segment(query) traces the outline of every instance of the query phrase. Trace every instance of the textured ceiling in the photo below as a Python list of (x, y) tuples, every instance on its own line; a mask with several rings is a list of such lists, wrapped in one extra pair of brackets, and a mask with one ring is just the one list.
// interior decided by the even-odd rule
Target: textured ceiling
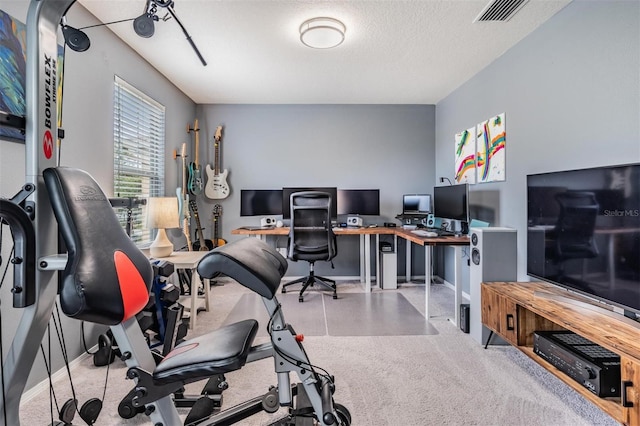
[[(139, 37), (134, 31), (132, 22), (113, 24), (109, 28), (197, 103), (312, 104), (435, 104), (481, 70), (569, 3), (572, 0), (531, 0), (507, 22), (472, 22), (489, 0), (362, 0), (358, 1), (226, 0), (175, 0), (174, 10), (208, 63), (206, 67), (201, 64), (175, 20), (155, 22), (155, 35), (150, 38)], [(299, 26), (305, 20), (317, 16), (330, 16), (342, 20), (347, 26), (345, 42), (337, 48), (326, 50), (309, 49), (299, 41)], [(103, 23), (140, 16), (145, 8), (145, 0), (78, 0)], [(88, 23), (68, 22), (71, 26), (80, 27)], [(167, 12), (160, 7), (158, 15), (162, 17)]]

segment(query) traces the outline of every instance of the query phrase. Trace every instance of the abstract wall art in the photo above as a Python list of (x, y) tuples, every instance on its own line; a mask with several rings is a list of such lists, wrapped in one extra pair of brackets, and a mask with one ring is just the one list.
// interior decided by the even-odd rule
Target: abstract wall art
[(455, 184), (467, 183), (471, 184), (476, 183), (476, 135), (475, 128), (470, 128), (455, 135)]
[(506, 147), (505, 114), (503, 113), (478, 124), (476, 128), (476, 171), (477, 175), (476, 182), (479, 183), (502, 181), (506, 180)]

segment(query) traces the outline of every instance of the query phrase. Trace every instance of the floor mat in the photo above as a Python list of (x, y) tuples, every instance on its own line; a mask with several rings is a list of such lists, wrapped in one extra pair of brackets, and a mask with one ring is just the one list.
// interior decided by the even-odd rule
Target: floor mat
[[(304, 302), (300, 303), (297, 294), (280, 294), (276, 296), (281, 304), (285, 319), (298, 333), (310, 336), (330, 335), (335, 336), (364, 336), (423, 335), (438, 334), (437, 330), (427, 322), (422, 314), (399, 292), (355, 293), (339, 293), (339, 298), (334, 300), (329, 293), (306, 293)], [(260, 324), (259, 336), (265, 336), (268, 319), (262, 300), (257, 294), (243, 294), (223, 323), (227, 324), (249, 318), (256, 318)]]

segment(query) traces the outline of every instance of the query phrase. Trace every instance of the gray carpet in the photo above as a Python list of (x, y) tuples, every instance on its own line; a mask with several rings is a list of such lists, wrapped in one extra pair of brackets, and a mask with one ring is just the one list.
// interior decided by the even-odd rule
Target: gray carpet
[[(486, 350), (452, 324), (447, 318), (453, 315), (453, 291), (442, 285), (432, 285), (431, 297), (433, 317), (430, 322), (438, 333), (429, 335), (357, 336), (307, 335), (304, 342), (305, 350), (314, 364), (326, 369), (336, 377), (335, 400), (349, 408), (355, 426), (479, 425), (484, 426), (569, 426), (584, 425), (613, 426), (617, 423), (566, 385), (511, 346), (491, 346)], [(230, 387), (224, 394), (224, 406), (229, 407), (265, 392), (275, 381), (273, 361), (268, 359), (246, 365), (241, 370), (227, 374)], [(187, 337), (195, 337), (221, 325), (248, 290), (233, 282), (212, 288), (211, 311), (199, 314), (197, 327)], [(121, 361), (115, 361), (109, 373), (109, 385), (102, 412), (96, 424), (102, 426), (131, 425), (150, 425), (145, 415), (124, 421), (117, 414), (117, 405), (133, 384), (125, 378), (126, 369)], [(93, 397), (101, 397), (106, 369), (93, 367), (91, 359), (85, 359), (72, 372), (80, 404)], [(24, 402), (21, 411), (22, 425), (44, 425), (49, 423), (49, 398), (46, 390), (35, 398)], [(374, 290), (374, 294), (400, 293), (419, 313), (424, 310), (424, 285), (402, 284), (399, 290)], [(243, 426), (266, 426), (275, 415), (260, 413), (239, 423)], [(340, 301), (348, 301), (348, 294), (363, 294), (362, 284), (339, 284)], [(62, 401), (69, 396), (68, 379), (64, 377), (55, 383), (57, 397)], [(188, 393), (198, 393), (202, 384), (187, 385)], [(299, 305), (295, 297), (295, 304), (309, 310), (313, 306), (306, 301)], [(257, 304), (255, 312), (264, 313), (264, 306)], [(296, 324), (285, 311), (286, 318), (297, 328)], [(76, 416), (75, 425), (85, 424)], [(343, 321), (351, 321), (353, 316), (348, 314)], [(324, 306), (334, 301), (328, 298)]]
[[(333, 299), (331, 295), (318, 292), (306, 293), (304, 302), (300, 303), (297, 294), (278, 294), (277, 298), (282, 306), (286, 321), (293, 325), (297, 333), (307, 336), (389, 336), (437, 334), (436, 328), (426, 321), (423, 315), (399, 292), (357, 293), (339, 293), (339, 299)], [(258, 336), (267, 336), (266, 329), (268, 318), (261, 298), (257, 294), (251, 293), (242, 296), (223, 323), (228, 324), (249, 318), (256, 318), (260, 324)]]

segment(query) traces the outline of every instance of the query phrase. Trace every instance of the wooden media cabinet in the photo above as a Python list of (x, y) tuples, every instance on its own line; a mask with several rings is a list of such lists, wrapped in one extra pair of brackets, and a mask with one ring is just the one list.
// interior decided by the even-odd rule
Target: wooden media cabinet
[[(541, 282), (492, 282), (481, 284), (482, 316), (482, 323), (491, 330), (527, 355), (616, 420), (626, 425), (640, 425), (640, 324), (622, 315), (606, 309), (605, 305), (599, 304), (550, 284)], [(620, 356), (621, 374), (621, 398), (600, 398), (534, 352), (534, 332), (542, 330), (569, 330), (611, 351)]]

